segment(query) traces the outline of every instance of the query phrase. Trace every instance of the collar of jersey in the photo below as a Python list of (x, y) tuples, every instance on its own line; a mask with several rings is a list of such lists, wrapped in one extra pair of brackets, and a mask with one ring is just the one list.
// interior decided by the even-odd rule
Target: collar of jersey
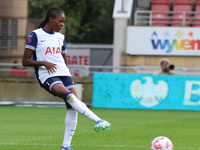
[(54, 34), (56, 32), (52, 31), (54, 32), (49, 32), (45, 30), (44, 29), (43, 27), (42, 29), (43, 31), (49, 34)]

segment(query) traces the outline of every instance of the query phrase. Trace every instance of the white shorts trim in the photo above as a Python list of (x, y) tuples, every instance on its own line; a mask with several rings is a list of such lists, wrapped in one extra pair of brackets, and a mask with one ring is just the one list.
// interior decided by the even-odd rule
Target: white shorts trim
[(69, 89), (77, 86), (73, 85), (70, 85), (65, 87), (68, 89)]
[(55, 84), (64, 84), (60, 81), (57, 81), (53, 82), (49, 87), (50, 92), (52, 88)]

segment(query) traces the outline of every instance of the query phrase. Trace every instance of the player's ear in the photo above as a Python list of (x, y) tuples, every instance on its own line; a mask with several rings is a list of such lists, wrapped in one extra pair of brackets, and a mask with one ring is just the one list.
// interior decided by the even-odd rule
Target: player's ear
[(49, 17), (49, 22), (52, 23), (53, 19), (52, 17)]

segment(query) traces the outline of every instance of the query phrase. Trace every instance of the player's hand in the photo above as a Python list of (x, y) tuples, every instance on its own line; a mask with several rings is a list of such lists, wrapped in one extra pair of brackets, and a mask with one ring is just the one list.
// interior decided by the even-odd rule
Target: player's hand
[(56, 68), (57, 70), (56, 65), (58, 65), (50, 62), (45, 62), (44, 65), (45, 67), (48, 71), (49, 75), (54, 73), (55, 71), (56, 73)]

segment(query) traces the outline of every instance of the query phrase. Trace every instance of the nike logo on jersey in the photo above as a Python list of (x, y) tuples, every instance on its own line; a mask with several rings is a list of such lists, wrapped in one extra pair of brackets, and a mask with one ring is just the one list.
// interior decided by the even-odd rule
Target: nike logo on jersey
[(61, 53), (61, 51), (60, 47), (55, 48), (54, 46), (52, 49), (49, 47), (47, 47), (45, 54), (45, 55), (50, 54), (57, 54)]
[(46, 40), (41, 40), (41, 42), (44, 42)]

